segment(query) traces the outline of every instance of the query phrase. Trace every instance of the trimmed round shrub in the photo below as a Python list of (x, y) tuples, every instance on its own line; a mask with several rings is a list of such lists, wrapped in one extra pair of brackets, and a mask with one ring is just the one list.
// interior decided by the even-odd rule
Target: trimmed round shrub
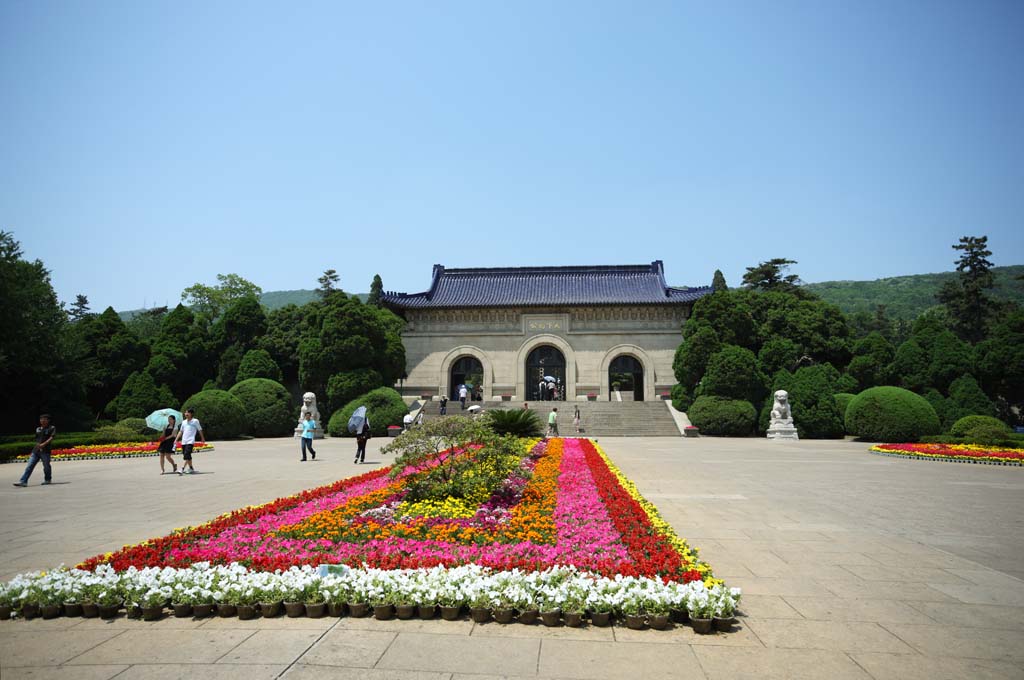
[(749, 436), (753, 432), (757, 416), (755, 408), (750, 402), (713, 396), (702, 396), (695, 399), (687, 413), (693, 425), (699, 428), (702, 434), (726, 436)]
[(764, 376), (758, 368), (755, 355), (748, 349), (732, 345), (725, 345), (721, 350), (711, 356), (701, 386), (704, 394), (741, 400), (760, 400), (766, 392)]
[(291, 396), (285, 387), (278, 382), (264, 378), (251, 378), (235, 384), (228, 392), (242, 403), (250, 426), (249, 433), (257, 437), (272, 437), (292, 434), (297, 422), (297, 415), (291, 410)]
[(372, 434), (376, 436), (386, 435), (388, 425), (401, 425), (404, 417), (408, 412), (408, 408), (399, 393), (391, 388), (383, 387), (378, 388), (356, 398), (334, 413), (329, 420), (327, 429), (330, 436), (354, 436), (349, 433), (347, 427), (348, 421), (358, 406), (366, 406)]
[(868, 440), (895, 443), (917, 442), (920, 436), (938, 434), (941, 429), (938, 416), (931, 404), (921, 396), (902, 388), (887, 386), (880, 386), (863, 391), (850, 401), (845, 414), (846, 431), (851, 434)]
[(106, 408), (107, 412), (116, 417), (118, 421), (130, 418), (143, 418), (155, 410), (162, 408), (174, 408), (177, 404), (171, 391), (166, 385), (158, 385), (150, 374), (146, 371), (138, 371), (131, 374), (124, 383), (119, 393)]
[(236, 384), (254, 378), (264, 378), (278, 382), (281, 382), (283, 378), (281, 369), (266, 350), (260, 349), (253, 349), (245, 353), (238, 367), (236, 375)]
[(981, 415), (970, 415), (957, 420), (951, 427), (949, 433), (954, 436), (959, 437), (966, 437), (970, 431), (982, 426), (986, 426), (991, 429), (1001, 431), (1004, 435), (1010, 433), (1010, 428), (1000, 420), (994, 417)]
[(116, 423), (117, 428), (132, 432), (134, 434), (155, 434), (156, 431), (148, 427), (144, 418), (126, 418)]
[(1010, 436), (1005, 427), (1002, 423), (998, 426), (988, 423), (984, 423), (975, 426), (966, 431), (962, 439), (964, 443), (969, 444), (988, 446), (998, 446)]
[(850, 401), (857, 395), (850, 393), (843, 392), (833, 395), (841, 420), (842, 418), (845, 422), (845, 414)]
[(190, 397), (182, 406), (182, 412), (190, 408), (194, 410), (194, 417), (199, 420), (207, 439), (226, 439), (239, 437), (249, 431), (249, 422), (244, 405), (237, 397), (226, 391), (217, 389), (208, 389), (200, 392)]
[(328, 379), (327, 388), (327, 402), (330, 407), (339, 407), (346, 404), (360, 395), (365, 394), (384, 384), (384, 380), (379, 372), (371, 368), (360, 368), (335, 374)]

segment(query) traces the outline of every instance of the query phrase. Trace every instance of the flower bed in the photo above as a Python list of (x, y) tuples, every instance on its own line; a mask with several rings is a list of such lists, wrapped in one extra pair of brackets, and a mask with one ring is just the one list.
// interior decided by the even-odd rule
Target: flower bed
[[(86, 460), (94, 460), (112, 458), (124, 458), (157, 456), (158, 442), (122, 442), (124, 443), (80, 446), (51, 450), (51, 461)], [(208, 443), (196, 443), (193, 449), (194, 453), (212, 451), (214, 447)], [(1, 462), (27, 462), (31, 454), (25, 454), (7, 459)], [(180, 453), (180, 449), (176, 452)]]
[[(201, 525), (86, 560), (75, 570), (23, 576), (0, 588), (0, 602), (17, 603), (56, 589), (71, 590), (105, 579), (132, 603), (140, 589), (170, 588), (159, 601), (175, 600), (174, 587), (223, 603), (264, 587), (267, 597), (300, 592), (318, 602), (341, 598), (344, 603), (385, 599), (388, 604), (450, 605), (526, 609), (558, 608), (634, 615), (641, 611), (659, 616), (673, 607), (695, 615), (731, 613), (740, 594), (713, 577), (710, 567), (698, 559), (697, 552), (681, 539), (591, 439), (555, 439), (527, 442), (511, 459), (519, 464), (497, 478), (501, 483), (474, 498), (450, 498), (444, 501), (407, 499), (416, 476), (439, 463), (435, 459), (391, 475), (386, 467), (256, 507), (242, 508)], [(480, 468), (478, 446), (457, 453)]]
[(878, 454), (916, 459), (926, 459), (950, 462), (1024, 466), (1024, 449), (958, 444), (937, 444), (913, 443), (911, 444), (883, 444), (872, 446), (870, 451)]

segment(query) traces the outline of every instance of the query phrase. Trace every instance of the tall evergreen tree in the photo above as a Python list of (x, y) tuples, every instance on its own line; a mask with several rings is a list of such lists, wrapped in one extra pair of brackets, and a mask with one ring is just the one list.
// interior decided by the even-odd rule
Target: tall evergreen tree
[(82, 294), (78, 294), (75, 301), (70, 307), (68, 311), (68, 316), (71, 321), (77, 321), (89, 314), (90, 308), (87, 296)]
[(380, 307), (380, 300), (383, 293), (383, 285), (382, 280), (379, 274), (376, 274), (372, 281), (369, 294), (367, 299), (367, 303), (376, 306)]
[(749, 289), (768, 291), (791, 291), (802, 282), (797, 275), (784, 273), (790, 266), (798, 262), (782, 258), (775, 258), (768, 261), (761, 262), (755, 267), (748, 267), (742, 279), (743, 285)]
[(712, 286), (713, 292), (716, 292), (728, 290), (728, 286), (725, 278), (721, 270), (716, 269), (713, 276)]
[(988, 293), (994, 286), (994, 276), (991, 270), (993, 263), (987, 259), (992, 253), (987, 247), (987, 236), (976, 237), (964, 236), (953, 248), (963, 253), (956, 262), (959, 275), (957, 280), (947, 282), (937, 295), (937, 299), (946, 306), (953, 318), (956, 332), (963, 339), (974, 344), (985, 338), (987, 327), (995, 307), (993, 300)]
[(335, 269), (327, 269), (324, 273), (318, 280), (319, 285), (317, 292), (323, 301), (333, 294), (337, 289), (337, 285), (340, 280), (340, 277)]

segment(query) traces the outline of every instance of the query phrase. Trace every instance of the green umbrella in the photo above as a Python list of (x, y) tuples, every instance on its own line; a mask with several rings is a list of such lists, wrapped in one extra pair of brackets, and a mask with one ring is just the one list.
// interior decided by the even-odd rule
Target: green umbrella
[(161, 433), (167, 427), (169, 420), (169, 416), (174, 416), (176, 425), (180, 425), (183, 417), (180, 411), (170, 408), (163, 408), (155, 411), (146, 417), (146, 426)]

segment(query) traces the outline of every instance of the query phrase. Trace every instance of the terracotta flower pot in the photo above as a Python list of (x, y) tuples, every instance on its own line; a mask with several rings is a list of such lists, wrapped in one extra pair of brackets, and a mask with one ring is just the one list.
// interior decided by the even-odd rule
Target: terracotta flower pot
[(121, 608), (121, 604), (115, 604), (111, 605), (98, 605), (98, 611), (100, 619), (110, 620), (116, 618)]
[(336, 618), (344, 616), (346, 609), (345, 604), (340, 602), (332, 602), (327, 604), (327, 615), (330, 617)]
[(713, 619), (709, 618), (696, 618), (691, 615), (690, 623), (696, 633), (701, 634), (710, 634), (713, 630)]
[(606, 627), (610, 625), (611, 617), (610, 612), (591, 612), (590, 617), (592, 624), (599, 627)]
[(192, 615), (193, 608), (190, 603), (173, 603), (172, 606), (174, 617), (179, 618), (185, 618)]
[(284, 604), (285, 613), (288, 618), (298, 618), (304, 616), (305, 612), (305, 604), (302, 602), (286, 602)]
[(248, 604), (243, 605), (237, 605), (237, 615), (240, 620), (251, 620), (256, 618), (257, 614), (257, 609), (256, 605)]
[(143, 620), (150, 621), (156, 621), (162, 617), (164, 610), (163, 606), (161, 604), (160, 606), (142, 607), (141, 612)]
[(523, 610), (519, 616), (519, 622), (522, 624), (531, 625), (535, 624), (539, 615), (539, 610), (535, 609), (531, 609), (527, 610)]
[(722, 632), (729, 632), (735, 622), (735, 617), (713, 617), (713, 625), (716, 630)]
[(380, 605), (374, 605), (373, 610), (374, 618), (378, 620), (390, 620), (394, 615), (394, 609), (393, 605), (387, 604)]
[[(69, 602), (64, 604), (64, 615), (70, 617), (80, 617), (83, 615), (82, 604), (77, 602)], [(2, 615), (0, 619), (3, 619)]]
[(412, 604), (400, 604), (395, 606), (396, 618), (403, 620), (408, 620), (413, 618), (416, 614), (416, 605)]
[(540, 615), (543, 625), (550, 627), (554, 627), (559, 625), (561, 617), (561, 612), (558, 608), (553, 610), (545, 611), (541, 611)]
[(211, 603), (202, 603), (193, 605), (193, 615), (197, 618), (203, 618), (211, 616), (213, 614), (215, 606)]
[(350, 602), (346, 604), (350, 616), (357, 618), (365, 617), (370, 613), (369, 604), (362, 602)]
[(471, 607), (470, 612), (471, 620), (476, 623), (486, 623), (491, 619), (490, 609), (486, 607)]
[(569, 627), (581, 627), (583, 616), (582, 612), (565, 612), (564, 617), (565, 625)]
[(84, 602), (82, 605), (82, 614), (83, 618), (96, 618), (99, 616), (98, 605), (94, 603), (88, 602)]
[(436, 614), (437, 605), (417, 605), (417, 611), (418, 617), (423, 620), (432, 620)]
[(283, 605), (281, 601), (276, 601), (272, 602), (264, 602), (259, 604), (261, 615), (265, 618), (270, 618), (279, 616), (282, 611)]
[(659, 614), (657, 615), (650, 615), (648, 622), (650, 627), (655, 630), (666, 630), (669, 626), (670, 618), (668, 614)]
[(453, 621), (458, 619), (461, 613), (461, 606), (449, 606), (441, 605), (440, 609), (441, 613), (441, 616), (444, 620)]
[(327, 607), (326, 603), (305, 603), (305, 613), (308, 618), (322, 618), (325, 616)]
[(60, 616), (61, 612), (61, 605), (48, 604), (40, 607), (41, 614), (43, 619), (54, 619)]
[(493, 610), (493, 617), (495, 621), (501, 624), (509, 624), (513, 622), (515, 618), (515, 610), (510, 608), (502, 608)]
[(641, 630), (645, 628), (645, 616), (640, 614), (627, 614), (625, 617), (626, 626), (631, 629), (636, 630)]

